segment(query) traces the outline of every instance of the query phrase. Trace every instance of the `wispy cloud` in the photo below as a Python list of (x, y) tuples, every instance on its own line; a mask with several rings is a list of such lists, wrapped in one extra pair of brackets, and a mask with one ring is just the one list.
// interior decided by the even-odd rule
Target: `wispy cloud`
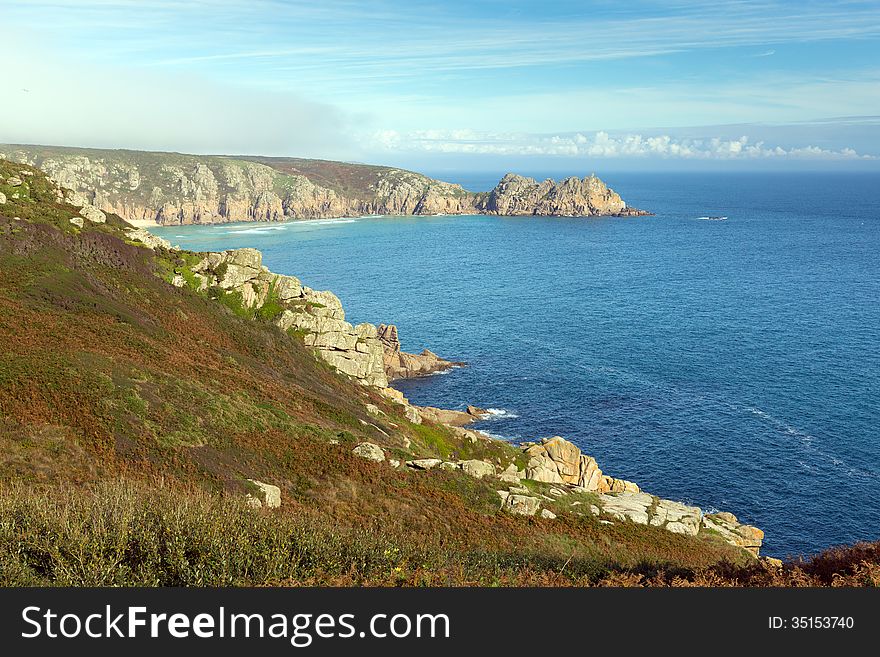
[[(0, 107), (0, 138), (180, 149), (325, 155), (367, 159), (399, 149), (409, 152), (538, 153), (628, 153), (631, 157), (722, 158), (853, 158), (850, 147), (869, 155), (880, 154), (877, 138), (867, 144), (855, 124), (823, 139), (778, 140), (770, 130), (704, 136), (646, 129), (655, 126), (792, 123), (818, 116), (875, 114), (880, 102), (880, 71), (865, 53), (880, 42), (880, 3), (867, 1), (703, 0), (633, 0), (627, 3), (511, 0), (376, 0), (370, 3), (345, 0), (1, 0), (5, 39), (0, 40), (0, 60), (16, 62), (7, 69), (6, 89), (27, 88), (33, 93), (8, 93)], [(428, 128), (447, 130), (461, 126), (473, 131), (469, 136), (433, 134)]]
[(649, 158), (714, 160), (759, 159), (873, 160), (875, 156), (857, 153), (853, 148), (829, 149), (811, 145), (784, 148), (761, 141), (753, 142), (745, 135), (735, 139), (711, 138), (678, 138), (665, 134), (646, 135), (630, 134), (612, 135), (606, 132), (547, 135), (506, 133), (480, 133), (468, 130), (449, 131), (429, 130), (402, 134), (392, 130), (384, 130), (371, 134), (367, 138), (371, 147), (392, 152), (450, 153), (484, 155), (582, 157), (601, 158)]
[(742, 0), (733, 6), (711, 2), (634, 4), (640, 11), (617, 12), (554, 10), (554, 4), (518, 6), (519, 14), (506, 13), (497, 6), (466, 2), (433, 3), (384, 1), (367, 3), (333, 0), (320, 3), (268, 0), (203, 0), (186, 4), (163, 0), (121, 1), (6, 0), (3, 21), (35, 24), (97, 57), (122, 56), (142, 66), (190, 66), (209, 73), (222, 71), (254, 83), (316, 85), (344, 90), (370, 85), (423, 80), (424, 76), (532, 67), (560, 66), (738, 47), (764, 47), (759, 56), (771, 56), (776, 45), (880, 37), (880, 4), (867, 2), (822, 3)]

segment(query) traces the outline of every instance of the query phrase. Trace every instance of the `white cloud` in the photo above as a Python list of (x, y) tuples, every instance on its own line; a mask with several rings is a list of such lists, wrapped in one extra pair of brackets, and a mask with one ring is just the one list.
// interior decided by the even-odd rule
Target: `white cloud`
[(480, 133), (473, 131), (452, 131), (428, 130), (403, 133), (392, 130), (383, 130), (365, 137), (365, 147), (372, 150), (402, 153), (445, 153), (516, 156), (531, 155), (570, 157), (584, 156), (602, 158), (651, 158), (732, 160), (745, 159), (769, 159), (874, 160), (875, 156), (860, 153), (849, 147), (834, 150), (811, 145), (784, 148), (761, 141), (753, 142), (745, 135), (735, 139), (711, 138), (677, 138), (668, 134), (648, 135), (630, 133), (612, 135), (606, 132), (542, 135), (522, 133)]

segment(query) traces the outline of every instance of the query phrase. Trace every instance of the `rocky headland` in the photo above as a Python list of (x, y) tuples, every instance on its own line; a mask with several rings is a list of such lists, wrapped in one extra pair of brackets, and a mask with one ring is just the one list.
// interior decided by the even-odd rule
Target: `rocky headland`
[(265, 222), (367, 215), (394, 215), (481, 214), (527, 216), (635, 216), (649, 213), (630, 207), (597, 176), (540, 181), (509, 173), (489, 192), (472, 193), (457, 185), (397, 168), (291, 158), (204, 156), (134, 151), (10, 145), (0, 145), (0, 158), (38, 168), (65, 190), (65, 200), (77, 205), (89, 205), (138, 225), (164, 225), (259, 221)]
[[(415, 424), (430, 423), (445, 425), (474, 443), (496, 440), (487, 435), (463, 427), (487, 417), (486, 410), (470, 406), (464, 411), (416, 406), (388, 384), (395, 379), (426, 375), (457, 365), (426, 350), (418, 355), (403, 353), (395, 325), (349, 324), (340, 301), (332, 292), (312, 290), (295, 277), (273, 273), (263, 266), (261, 252), (248, 248), (206, 254), (179, 262), (169, 281), (175, 286), (209, 294), (230, 306), (250, 309), (313, 348), (315, 356), (356, 382), (374, 389), (402, 410), (404, 418)], [(352, 453), (372, 461), (422, 472), (438, 469), (455, 470), (476, 478), (495, 481), (500, 508), (515, 515), (538, 516), (552, 521), (560, 511), (594, 516), (602, 523), (628, 522), (663, 528), (670, 532), (692, 536), (711, 536), (758, 556), (764, 534), (760, 529), (740, 522), (733, 514), (723, 512), (707, 513), (698, 507), (646, 493), (636, 483), (604, 474), (594, 457), (584, 454), (578, 446), (560, 436), (519, 443), (522, 467), (512, 463), (503, 468), (491, 460), (469, 459), (460, 461), (437, 458), (394, 458), (387, 449), (374, 442), (360, 442)], [(172, 245), (142, 229), (129, 229), (129, 238), (150, 248), (170, 249)], [(274, 507), (281, 502), (271, 484), (254, 481)], [(367, 404), (367, 412), (377, 417), (384, 414), (375, 404)], [(250, 496), (252, 503), (259, 506), (261, 498)]]

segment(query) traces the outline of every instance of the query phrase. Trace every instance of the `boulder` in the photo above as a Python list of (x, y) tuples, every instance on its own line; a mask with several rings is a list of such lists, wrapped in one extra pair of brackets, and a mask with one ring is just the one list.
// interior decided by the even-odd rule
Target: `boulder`
[(601, 505), (604, 512), (620, 520), (630, 520), (639, 524), (649, 524), (649, 510), (653, 503), (653, 497), (645, 493), (624, 493), (615, 494), (600, 494)]
[(477, 419), (472, 415), (462, 411), (443, 409), (432, 407), (419, 407), (419, 413), (424, 420), (451, 426), (463, 426), (473, 422)]
[(76, 226), (80, 229), (84, 227), (84, 219), (81, 217), (73, 217), (70, 219), (70, 223)]
[(415, 424), (422, 424), (422, 418), (419, 412), (416, 408), (412, 406), (407, 404), (404, 408), (404, 414), (407, 419), (411, 422)]
[(486, 476), (490, 476), (495, 474), (496, 469), (494, 465), (485, 461), (472, 459), (473, 460), (465, 460), (460, 462), (461, 469), (467, 474), (473, 477), (480, 479)]
[(512, 463), (503, 470), (499, 476), (500, 480), (510, 483), (519, 483), (525, 476), (525, 472), (518, 470), (515, 464)]
[(106, 214), (92, 205), (83, 205), (80, 210), (80, 215), (91, 222), (100, 224), (106, 222)]
[[(582, 454), (577, 446), (561, 437), (556, 436), (537, 443), (523, 443), (524, 451), (530, 458), (525, 473), (526, 478), (547, 483), (560, 484), (567, 484), (580, 487), (587, 491), (602, 491), (602, 473), (593, 457)], [(622, 484), (620, 490), (624, 490)]]
[(0, 193), (0, 205), (6, 204), (7, 202), (7, 198), (5, 194), (1, 192)]
[(547, 519), (556, 519), (557, 515), (548, 509), (542, 509), (540, 513), (540, 517)]
[(418, 459), (407, 461), (406, 463), (410, 468), (420, 470), (429, 470), (441, 464), (442, 463), (441, 459), (431, 458), (427, 458), (425, 459)]
[(126, 235), (129, 240), (139, 242), (151, 249), (159, 247), (170, 249), (173, 247), (169, 241), (154, 235), (144, 228), (126, 229)]
[(257, 488), (256, 494), (247, 494), (247, 500), (250, 505), (256, 507), (277, 508), (281, 506), (281, 492), (279, 487), (256, 480), (248, 478), (248, 482)]
[(539, 498), (520, 494), (509, 494), (505, 500), (505, 508), (510, 512), (518, 515), (533, 516), (537, 513), (540, 507), (540, 502)]
[(352, 450), (354, 454), (366, 459), (378, 462), (381, 462), (385, 460), (385, 455), (383, 450), (376, 444), (368, 442), (364, 442), (359, 444)]

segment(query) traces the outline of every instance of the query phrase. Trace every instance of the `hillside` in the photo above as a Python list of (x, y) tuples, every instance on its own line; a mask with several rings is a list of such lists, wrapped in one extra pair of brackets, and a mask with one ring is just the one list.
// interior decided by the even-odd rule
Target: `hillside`
[[(723, 513), (692, 527), (687, 512), (600, 472), (595, 462), (561, 437), (516, 447), (446, 423), (445, 411), (413, 407), (387, 387), (387, 367), (346, 375), (332, 362), (372, 354), (386, 332), (347, 325), (331, 293), (315, 291), (239, 259), (249, 253), (201, 254), (172, 250), (112, 214), (67, 203), (61, 190), (34, 168), (5, 161), (0, 169), (0, 585), (523, 584), (554, 585), (703, 583), (773, 585), (797, 582), (878, 584), (878, 546), (866, 546), (779, 568), (730, 543)], [(644, 498), (645, 523), (623, 505)]]
[(472, 214), (561, 215), (572, 216), (645, 214), (627, 207), (621, 198), (595, 176), (543, 182), (509, 174), (489, 193), (471, 193), (459, 186), (398, 168), (295, 158), (239, 156), (199, 156), (186, 154), (21, 145), (0, 145), (0, 158), (39, 168), (66, 191), (66, 199), (77, 206), (88, 203), (131, 222), (146, 224), (181, 224), (249, 221), (271, 221), (378, 214), (395, 215)]

